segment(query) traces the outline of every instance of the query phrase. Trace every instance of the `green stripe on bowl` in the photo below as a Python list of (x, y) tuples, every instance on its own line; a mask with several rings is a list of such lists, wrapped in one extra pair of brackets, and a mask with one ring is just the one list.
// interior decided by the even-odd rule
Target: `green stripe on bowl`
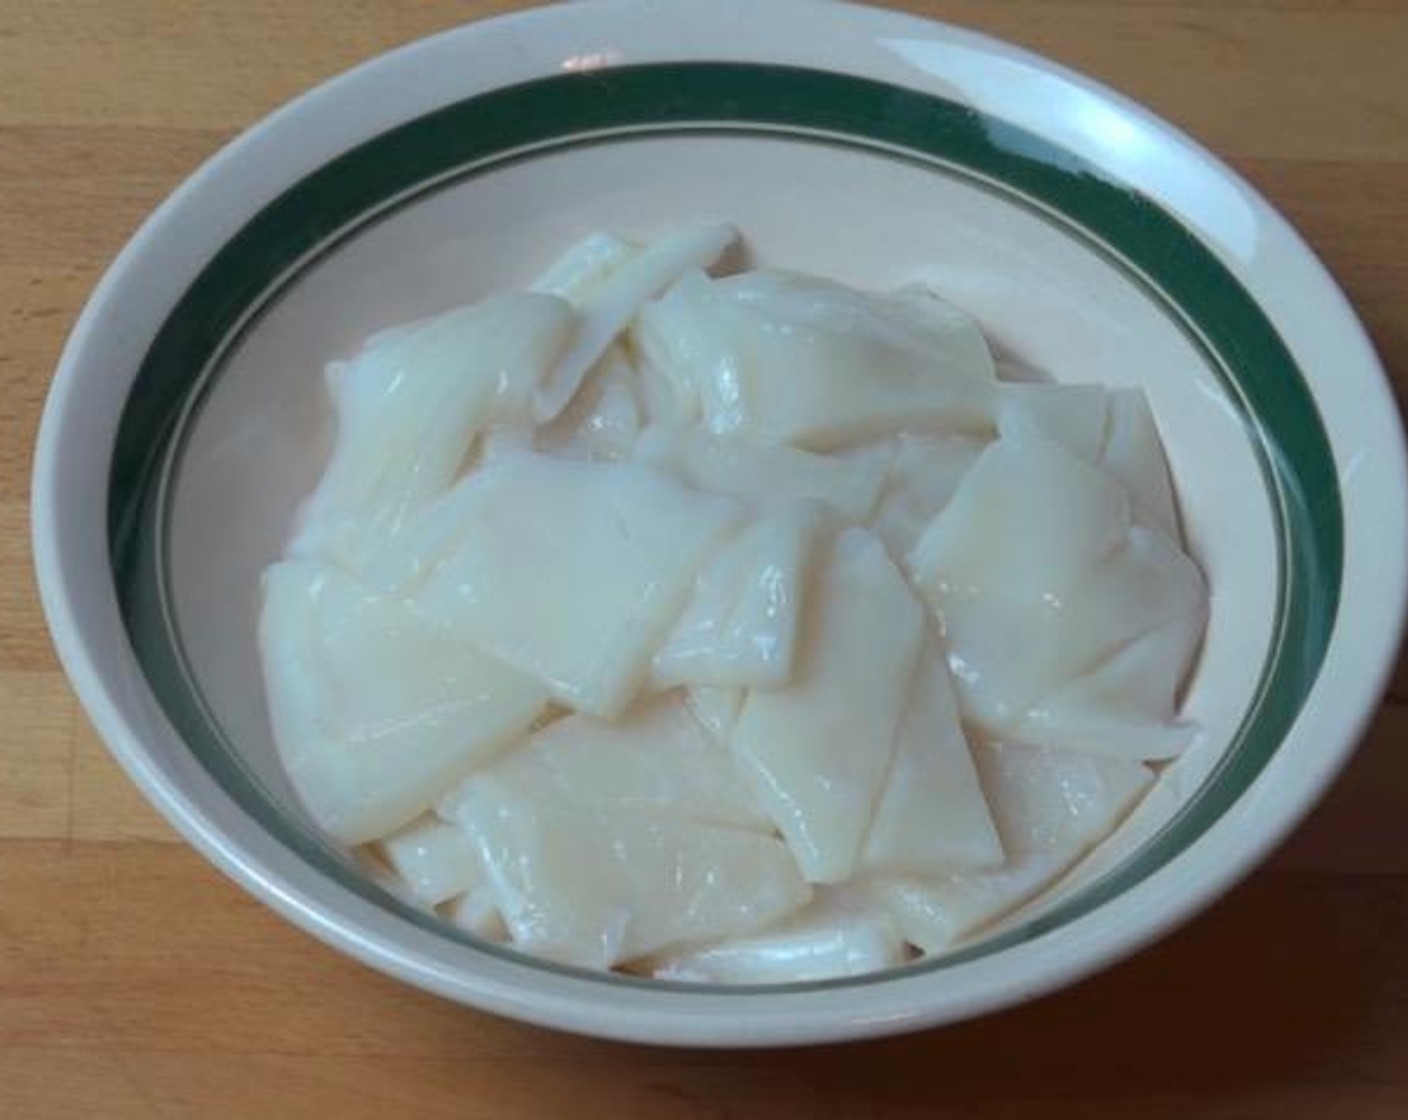
[[(1149, 876), (1208, 829), (1261, 772), (1296, 717), (1320, 669), (1336, 613), (1342, 566), (1342, 513), (1333, 455), (1305, 379), (1257, 303), (1207, 248), (1167, 212), (1068, 151), (952, 101), (861, 78), (794, 68), (743, 64), (678, 63), (551, 77), (464, 100), (402, 125), (351, 150), (295, 184), (227, 242), (171, 311), (140, 366), (120, 422), (109, 480), (109, 541), (116, 588), (136, 655), (160, 703), (198, 761), (246, 812), (314, 867), (350, 890), (437, 934), (524, 963), (520, 955), (485, 945), (394, 899), (357, 872), (348, 857), (306, 829), (261, 788), (209, 712), (182, 652), (164, 573), (166, 485), (194, 409), (243, 327), (312, 259), (407, 197), (549, 147), (611, 139), (642, 129), (719, 128), (790, 132), (799, 138), (885, 149), (980, 177), (1019, 201), (1035, 204), (1118, 259), (1154, 292), (1209, 352), (1259, 456), (1281, 539), (1278, 618), (1257, 694), (1216, 772), (1166, 827), (1119, 867), (1045, 915), (962, 952), (911, 967), (946, 968), (1064, 924)], [(527, 965), (615, 984), (659, 984), (532, 961)], [(827, 987), (855, 980), (787, 986)]]

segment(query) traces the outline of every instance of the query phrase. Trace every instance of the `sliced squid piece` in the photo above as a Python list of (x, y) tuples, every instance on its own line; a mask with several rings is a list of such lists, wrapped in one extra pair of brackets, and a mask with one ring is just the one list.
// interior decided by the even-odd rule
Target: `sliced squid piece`
[(708, 306), (712, 285), (710, 276), (701, 270), (685, 274), (657, 300), (642, 306), (625, 339), (638, 364), (645, 415), (652, 426), (674, 430), (699, 428), (702, 420), (701, 379), (708, 378), (718, 350), (715, 331), (699, 309)]
[(553, 422), (540, 430), (534, 442), (539, 450), (562, 457), (601, 460), (614, 460), (627, 457), (636, 446), (642, 419), (636, 372), (619, 348), (613, 346), (591, 370), (575, 398)]
[(728, 438), (719, 438), (697, 428), (675, 428), (658, 425), (643, 430), (634, 452), (640, 460), (667, 471), (697, 489), (759, 501), (811, 500), (826, 504), (849, 522), (863, 522), (870, 516), (886, 480), (888, 454), (881, 448), (867, 454), (842, 457), (819, 455), (784, 445), (759, 446)]
[(731, 746), (744, 769), (755, 781), (760, 799), (795, 854), (808, 881), (837, 884), (855, 872), (890, 761), (924, 629), (924, 611), (876, 537), (861, 529), (840, 533), (821, 559), (811, 606), (804, 620), (796, 672), (790, 686), (777, 691), (750, 691), (735, 726)]
[(625, 264), (639, 255), (641, 248), (608, 231), (598, 231), (589, 235), (569, 248), (530, 284), (530, 290), (559, 297), (579, 306), (594, 295)]
[(1033, 705), (1014, 734), (1021, 741), (1038, 742), (1062, 749), (1092, 752), (1118, 758), (1168, 759), (1183, 752), (1199, 732), (1197, 724), (1177, 719), (1177, 697), (1206, 623), (1205, 609), (1188, 609), (1164, 625), (1137, 638), (1097, 668), (1065, 684)]
[(730, 739), (743, 703), (744, 689), (703, 686), (691, 686), (682, 690), (685, 702), (701, 725), (721, 744), (726, 744)]
[(1182, 538), (1171, 478), (1161, 440), (1145, 394), (1140, 388), (1110, 389), (1108, 400), (1109, 419), (1106, 438), (1100, 463), (1125, 486), (1138, 510), (1171, 540), (1181, 544)]
[(973, 756), (1006, 851), (1014, 858), (1044, 852), (1081, 853), (1113, 828), (1153, 780), (1153, 771), (1143, 763), (994, 741), (977, 746)]
[(933, 876), (966, 869), (995, 867), (1003, 862), (1004, 852), (975, 769), (968, 742), (959, 724), (958, 711), (940, 640), (930, 635), (925, 641), (916, 664), (898, 734), (893, 762), (863, 851), (860, 871), (867, 874)]
[(899, 437), (890, 463), (884, 491), (870, 524), (873, 531), (881, 537), (894, 558), (907, 557), (928, 526), (950, 501), (964, 475), (976, 460), (985, 445), (983, 441), (971, 437), (904, 434)]
[(514, 945), (527, 952), (569, 964), (602, 968), (655, 953), (672, 945), (746, 935), (773, 924), (806, 904), (811, 894), (785, 844), (770, 835), (750, 830), (715, 826), (629, 809), (603, 809), (576, 803), (552, 787), (509, 774), (475, 776), (441, 805), (441, 812), (474, 838)]
[(794, 983), (864, 975), (906, 963), (909, 951), (894, 916), (867, 894), (845, 887), (818, 887), (811, 904), (776, 927), (754, 935), (677, 951), (646, 962), (646, 969), (658, 979), (700, 983), (747, 984)]
[(422, 517), (369, 573), (381, 585), (412, 596), (420, 615), (443, 630), (543, 682), (555, 700), (567, 707), (611, 719), (622, 712), (646, 678), (652, 657), (688, 598), (696, 573), (717, 544), (742, 518), (741, 503), (692, 491), (660, 472), (636, 463), (591, 463), (509, 452), (468, 476)]
[(778, 272), (754, 271), (715, 281), (696, 273), (685, 277), (659, 300), (642, 308), (633, 338), (644, 364), (663, 387), (670, 406), (659, 410), (687, 420), (698, 414), (710, 431), (762, 444), (788, 443), (823, 451), (916, 428), (984, 434), (992, 429), (996, 387), (993, 362), (980, 330), (969, 317), (925, 291), (907, 290), (886, 295), (863, 293), (829, 281)]
[(726, 545), (696, 578), (694, 595), (652, 660), (651, 684), (659, 690), (684, 685), (723, 687), (780, 688), (791, 678), (803, 597), (824, 519), (816, 504), (802, 501), (767, 510)]
[(1177, 544), (1182, 541), (1170, 477), (1162, 444), (1144, 392), (1138, 388), (1109, 389), (1091, 385), (1016, 384), (1002, 386), (998, 414), (999, 432), (1004, 435), (1037, 434), (1057, 442), (1086, 461), (1106, 469), (1126, 489), (1138, 514)]
[(484, 879), (476, 849), (463, 832), (427, 814), (382, 839), (377, 847), (389, 866), (407, 885), (416, 900), (431, 906), (440, 904), (481, 884)]
[(617, 264), (605, 267), (599, 280), (578, 285), (573, 292), (578, 313), (577, 328), (569, 345), (537, 389), (533, 401), (533, 419), (540, 423), (550, 421), (568, 406), (588, 372), (646, 302), (660, 294), (684, 274), (711, 266), (738, 237), (737, 229), (727, 224), (695, 226), (680, 230), (621, 258)]
[[(908, 562), (916, 584), (940, 616), (964, 717), (985, 733), (1049, 746), (1095, 750), (1136, 758), (1166, 757), (1172, 741), (1156, 754), (1146, 753), (1158, 736), (1080, 738), (1077, 728), (1060, 724), (1061, 705), (1042, 707), (1074, 681), (1099, 673), (1118, 654), (1145, 639), (1168, 647), (1119, 665), (1076, 698), (1085, 704), (1084, 724), (1107, 715), (1130, 727), (1163, 728), (1172, 716), (1169, 702), (1191, 662), (1207, 608), (1207, 591), (1196, 565), (1161, 533), (1133, 522), (1126, 492), (1107, 472), (1092, 466), (1057, 443), (1030, 432), (1014, 432), (989, 447), (969, 471), (954, 498), (917, 543)], [(1146, 681), (1135, 669), (1161, 675)]]
[(474, 887), (440, 906), (441, 914), (458, 928), (486, 940), (501, 943), (509, 940), (509, 932), (500, 910), (492, 887), (487, 882)]
[(1048, 376), (1032, 364), (1010, 352), (1005, 351), (1000, 347), (994, 347), (994, 363), (998, 378), (1003, 382), (1018, 383), (1048, 383)]
[(676, 693), (641, 704), (616, 723), (579, 715), (552, 722), (497, 766), (495, 773), (509, 776), (525, 788), (553, 791), (574, 803), (608, 812), (616, 810), (649, 812), (665, 818), (770, 832), (772, 823), (758, 805), (731, 758)]
[(355, 572), (367, 554), (397, 533), (408, 517), (450, 486), (476, 435), (494, 423), (524, 419), (530, 393), (567, 344), (575, 317), (569, 304), (547, 294), (497, 296), (376, 338), (353, 360), (330, 367), (328, 384), (336, 416), (335, 442), (328, 466), (302, 512), (300, 524), (287, 552), (291, 558), (329, 560)]
[(266, 570), (260, 636), (272, 730), (288, 777), (317, 824), (338, 841), (354, 845), (384, 837), (429, 809), (445, 790), (519, 736), (545, 706), (548, 692), (535, 680), (427, 625), (400, 601), (372, 594), (334, 567), (304, 562), (283, 562)]
[(993, 871), (968, 874), (937, 881), (913, 880), (884, 880), (876, 886), (877, 895), (884, 901), (907, 941), (926, 954), (939, 954), (954, 947), (956, 942), (1016, 909), (1062, 872), (1063, 861), (1050, 853), (1021, 858)]
[(1039, 435), (1058, 443), (1087, 462), (1097, 465), (1104, 449), (1108, 419), (1108, 390), (1099, 385), (1034, 383), (1005, 383), (999, 388), (998, 429), (1002, 437), (1017, 437), (1024, 433)]
[(887, 902), (908, 940), (929, 953), (949, 948), (953, 942), (1020, 906), (1073, 864), (1121, 820), (1153, 781), (1153, 772), (1142, 763), (1007, 744), (986, 744), (976, 747), (973, 756), (1009, 862), (994, 870), (964, 873), (938, 880), (910, 877), (881, 882), (877, 892)]

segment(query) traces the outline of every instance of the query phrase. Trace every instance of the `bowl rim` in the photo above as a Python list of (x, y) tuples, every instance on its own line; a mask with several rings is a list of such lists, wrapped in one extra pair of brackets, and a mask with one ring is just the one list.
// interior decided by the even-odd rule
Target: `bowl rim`
[[(617, 1038), (716, 1045), (808, 1042), (891, 1033), (997, 1009), (1063, 985), (1128, 954), (1210, 902), (1263, 857), (1304, 814), (1347, 759), (1387, 678), (1402, 627), (1408, 549), (1398, 547), (1366, 567), (1359, 537), (1347, 530), (1345, 588), (1360, 645), (1346, 653), (1343, 612), (1330, 645), (1339, 651), (1336, 695), (1325, 696), (1330, 655), (1292, 735), (1306, 744), (1291, 767), (1281, 755), (1208, 833), (1149, 880), (1102, 907), (1098, 929), (1086, 918), (1044, 937), (1018, 968), (1006, 954), (964, 965), (962, 983), (943, 973), (946, 990), (904, 980), (889, 983), (887, 998), (859, 997), (860, 984), (829, 993), (785, 992), (719, 996), (669, 991), (634, 996), (568, 977), (540, 975), (527, 984), (521, 967), (490, 965), (469, 979), (416, 938), (380, 939), (368, 903), (351, 899), (337, 913), (304, 884), (279, 848), (228, 807), (204, 802), (150, 756), (132, 709), (130, 671), (120, 680), (83, 639), (85, 629), (115, 622), (111, 604), (93, 605), (95, 590), (71, 579), (62, 543), (76, 514), (102, 516), (102, 496), (69, 491), (63, 435), (94, 421), (77, 391), (103, 358), (105, 329), (140, 262), (160, 254), (181, 209), (202, 196), (208, 203), (239, 164), (273, 160), (287, 182), (287, 147), (318, 123), (338, 120), (344, 134), (371, 136), (377, 122), (348, 122), (343, 108), (441, 61), (513, 43), (532, 47), (516, 61), (540, 71), (618, 22), (612, 33), (630, 39), (623, 23), (661, 6), (610, 0), (603, 3), (536, 9), (456, 28), (373, 59), (295, 100), (218, 152), (150, 217), (103, 277), (69, 338), (46, 406), (36, 453), (32, 508), (35, 561), (44, 608), (64, 667), (105, 741), (149, 798), (217, 866), (299, 925), (368, 963), (428, 990), (536, 1022)], [(800, 46), (786, 38), (786, 15), (815, 14), (816, 6), (787, 0), (762, 17), (763, 32), (740, 49), (748, 57), (767, 51), (822, 66), (845, 57), (848, 72), (894, 80), (895, 74), (838, 46), (848, 35), (947, 43), (1031, 68), (1077, 94), (1099, 99), (1206, 171), (1210, 167), (1244, 194), (1274, 247), (1265, 261), (1238, 262), (1228, 246), (1214, 243), (1228, 264), (1275, 296), (1288, 268), (1298, 277), (1300, 296), (1320, 309), (1322, 342), (1359, 378), (1356, 418), (1376, 456), (1351, 468), (1339, 455), (1349, 531), (1351, 494), (1358, 526), (1375, 521), (1375, 540), (1408, 542), (1403, 441), (1383, 373), (1352, 311), (1312, 253), (1260, 196), (1202, 149), (1146, 111), (1079, 75), (996, 40), (921, 19), (846, 5), (829, 5), (828, 33)], [(609, 64), (697, 57), (701, 42), (720, 42), (749, 10), (746, 0), (728, 0), (706, 12), (656, 11), (658, 39)]]

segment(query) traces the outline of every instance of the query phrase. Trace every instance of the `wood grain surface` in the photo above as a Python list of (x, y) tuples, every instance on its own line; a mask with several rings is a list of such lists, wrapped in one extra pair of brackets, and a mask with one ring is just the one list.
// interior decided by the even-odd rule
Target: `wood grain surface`
[[(0, 0), (0, 1117), (560, 1117), (687, 1118), (1036, 1117), (1403, 1118), (1408, 1108), (1408, 672), (1401, 671), (1356, 760), (1329, 799), (1270, 864), (1205, 916), (1139, 957), (1061, 995), (977, 1023), (890, 1041), (821, 1050), (737, 1054), (651, 1050), (586, 1041), (497, 1020), (415, 993), (318, 945), (246, 896), (175, 838), (109, 760), (68, 690), (46, 637), (29, 568), (26, 498), (34, 427), (63, 337), (97, 275), (149, 209), (230, 135), (309, 85), (394, 44), (520, 3), (419, 1)], [(1111, 83), (1193, 133), (1250, 178), (1309, 237), (1359, 308), (1402, 392), (1408, 388), (1408, 6), (1404, 0), (984, 0), (902, 5), (1010, 38)]]

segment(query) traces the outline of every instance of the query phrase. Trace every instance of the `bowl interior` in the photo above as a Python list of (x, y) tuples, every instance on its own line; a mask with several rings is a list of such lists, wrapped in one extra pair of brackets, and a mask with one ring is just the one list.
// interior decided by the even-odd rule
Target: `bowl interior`
[[(728, 218), (743, 227), (752, 260), (880, 288), (921, 279), (976, 316), (998, 348), (1062, 381), (1142, 385), (1148, 393), (1170, 458), (1188, 540), (1211, 580), (1213, 616), (1184, 710), (1204, 731), (1136, 812), (1056, 894), (1097, 882), (1066, 903), (1038, 899), (1048, 925), (1087, 911), (1164, 863), (1218, 818), (1269, 760), (1317, 674), (1336, 604), (1339, 516), (1333, 468), (1309, 391), (1268, 321), (1214, 255), (1172, 217), (1068, 152), (950, 101), (840, 75), (763, 66), (673, 64), (614, 70), (607, 79), (551, 78), (449, 106), (372, 140), (295, 184), (222, 248), (168, 318), (142, 365), (119, 430), (109, 510), (118, 592), (139, 664), (190, 753), (244, 810), (298, 853), (308, 828), (282, 774), (268, 732), (254, 638), (260, 570), (277, 555), (326, 455), (329, 433), (321, 370), (374, 330), (523, 283), (572, 240), (601, 227), (643, 237), (700, 217)], [(1042, 933), (1030, 908), (1014, 919), (1016, 931), (975, 951)]]
[(1206, 729), (1196, 749), (1161, 779), (1169, 790), (1114, 847), (1125, 846), (1170, 815), (1230, 741), (1257, 685), (1275, 614), (1275, 537), (1270, 501), (1248, 434), (1210, 358), (1165, 299), (1106, 249), (1020, 198), (956, 172), (891, 155), (773, 136), (669, 136), (622, 139), (546, 152), (445, 185), (358, 229), (346, 231), (267, 304), (226, 354), (190, 427), (177, 465), (169, 525), (169, 578), (176, 625), (193, 674), (213, 717), (254, 775), (288, 812), (298, 813), (269, 737), (254, 636), (259, 573), (280, 551), (297, 508), (322, 468), (328, 442), (328, 409), (321, 374), (324, 362), (347, 355), (373, 330), (526, 283), (555, 253), (595, 228), (646, 236), (703, 215), (739, 222), (754, 262), (832, 275), (854, 284), (884, 288), (920, 278), (978, 317), (1000, 348), (1062, 380), (1144, 385), (1150, 395), (1171, 457), (1189, 540), (1210, 576), (1215, 605), (1204, 654), (1187, 699), (1187, 713)]

